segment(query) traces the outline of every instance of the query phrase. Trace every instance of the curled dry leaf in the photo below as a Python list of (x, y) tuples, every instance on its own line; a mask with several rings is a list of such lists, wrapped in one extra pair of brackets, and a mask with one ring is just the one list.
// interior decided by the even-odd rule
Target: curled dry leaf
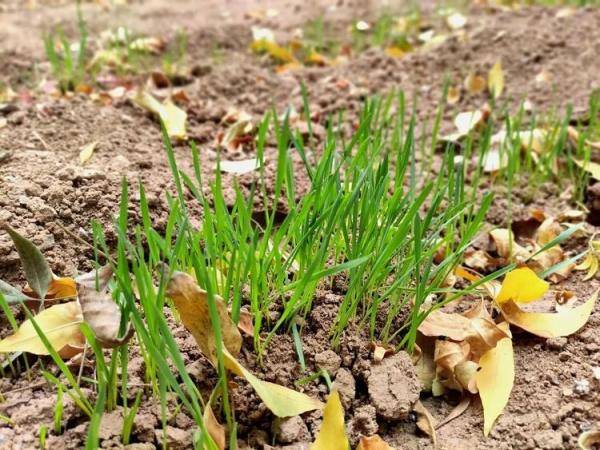
[(592, 161), (585, 161), (573, 158), (573, 161), (581, 168), (590, 174), (595, 180), (600, 180), (600, 164)]
[(583, 450), (590, 450), (597, 449), (600, 444), (600, 430), (596, 429), (592, 429), (581, 434), (578, 439), (578, 443), (579, 447)]
[[(216, 345), (213, 328), (210, 317), (207, 292), (200, 288), (191, 276), (183, 272), (175, 272), (168, 283), (167, 294), (173, 301), (187, 330), (191, 332), (202, 352), (212, 363), (216, 364)], [(238, 355), (241, 348), (242, 340), (240, 333), (228, 314), (227, 307), (223, 299), (216, 294), (214, 297), (219, 317), (224, 346), (234, 356)]]
[(239, 320), (237, 325), (239, 330), (243, 333), (250, 337), (254, 337), (254, 329), (252, 317), (251, 313), (246, 310), (242, 309), (240, 311)]
[(461, 97), (461, 93), (459, 88), (457, 87), (449, 87), (448, 90), (447, 96), (447, 100), (448, 104), (453, 105), (459, 102)]
[(333, 390), (330, 394), (325, 406), (323, 413), (323, 420), (320, 428), (315, 440), (310, 446), (310, 450), (347, 450), (350, 446), (345, 432), (344, 413), (339, 394), (337, 390)]
[(77, 287), (83, 318), (93, 331), (98, 342), (103, 348), (113, 348), (121, 345), (128, 341), (133, 334), (133, 329), (129, 326), (122, 337), (119, 337), (121, 318), (121, 311), (119, 307), (108, 293), (99, 292), (80, 283)]
[(463, 414), (468, 408), (470, 404), (471, 400), (471, 396), (466, 395), (462, 399), (453, 409), (442, 421), (437, 424), (436, 429), (439, 429), (451, 421)]
[(434, 447), (437, 445), (437, 442), (435, 421), (433, 417), (424, 405), (418, 400), (415, 404), (413, 409), (417, 416), (416, 426), (423, 432), (430, 437), (433, 443)]
[[(61, 352), (66, 346), (78, 347), (82, 346), (84, 339), (79, 326), (84, 321), (80, 306), (76, 301), (52, 306), (42, 311), (33, 318), (49, 342), (56, 351)], [(21, 325), (15, 333), (0, 341), (0, 352), (26, 352), (38, 355), (49, 355), (48, 350), (39, 336), (31, 320), (27, 319)]]
[(394, 354), (394, 347), (385, 344), (375, 343), (370, 343), (373, 350), (373, 360), (376, 362), (380, 362), (386, 357)]
[(393, 450), (393, 448), (387, 443), (378, 435), (368, 436), (370, 437), (361, 436), (359, 443), (356, 450)]
[(173, 139), (183, 140), (187, 139), (186, 130), (187, 113), (178, 107), (169, 99), (162, 103), (160, 102), (150, 94), (144, 91), (140, 90), (134, 99), (135, 103), (159, 117), (163, 123), (168, 136)]
[(207, 404), (204, 411), (203, 416), (203, 421), (205, 426), (208, 433), (219, 450), (224, 450), (226, 443), (225, 427), (219, 423), (214, 414), (210, 405), (211, 404)]
[(220, 161), (220, 170), (227, 173), (231, 173), (240, 175), (254, 171), (260, 167), (260, 161), (256, 158), (252, 158), (248, 159), (235, 161)]
[[(477, 388), (482, 402), (484, 414), (484, 433), (487, 437), (495, 421), (505, 408), (511, 393), (514, 382), (515, 371), (514, 370), (514, 360), (512, 342), (511, 338), (507, 337), (499, 341), (495, 348), (491, 349), (482, 356), (479, 362), (481, 369), (477, 372), (475, 376)], [(507, 332), (509, 327), (507, 322), (503, 322), (499, 326)]]

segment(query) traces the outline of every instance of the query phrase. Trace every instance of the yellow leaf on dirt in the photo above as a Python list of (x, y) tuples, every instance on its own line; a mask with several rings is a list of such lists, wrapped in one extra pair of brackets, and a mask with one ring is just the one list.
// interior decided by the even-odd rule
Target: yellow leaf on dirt
[(474, 73), (469, 73), (464, 81), (464, 86), (468, 93), (472, 95), (478, 94), (484, 90), (486, 86), (486, 82), (485, 78), (481, 76)]
[(596, 163), (592, 161), (587, 161), (579, 160), (574, 158), (573, 161), (581, 168), (590, 174), (595, 180), (600, 180), (600, 164)]
[(150, 94), (144, 91), (139, 91), (135, 99), (136, 103), (159, 117), (163, 122), (169, 137), (173, 139), (183, 140), (187, 139), (186, 128), (187, 113), (175, 105), (172, 101), (168, 99), (161, 103)]
[(375, 435), (368, 437), (362, 435), (356, 450), (395, 450), (391, 446), (384, 441), (379, 435)]
[(130, 339), (133, 333), (133, 329), (129, 326), (121, 338), (119, 336), (121, 317), (121, 310), (108, 293), (104, 292), (99, 292), (80, 283), (77, 287), (82, 313), (85, 321), (93, 331), (98, 342), (103, 348), (113, 348), (122, 345)]
[(94, 150), (96, 150), (96, 145), (98, 145), (98, 141), (95, 141), (81, 147), (79, 154), (79, 161), (82, 165), (89, 161), (93, 154), (94, 154)]
[(500, 60), (494, 64), (488, 75), (488, 89), (493, 98), (496, 99), (501, 95), (504, 88), (504, 75)]
[(404, 50), (399, 47), (395, 46), (390, 46), (385, 49), (385, 54), (390, 57), (395, 58), (402, 58), (406, 53)]
[[(68, 302), (45, 309), (34, 317), (35, 322), (44, 333), (49, 342), (57, 352), (69, 345), (78, 346), (82, 341), (82, 334), (80, 330), (80, 325), (83, 321), (81, 309), (77, 302)], [(40, 355), (49, 355), (48, 351), (36, 331), (31, 320), (27, 318), (15, 333), (0, 341), (0, 352), (13, 352), (20, 351)]]
[(576, 266), (575, 266), (574, 270), (582, 271), (587, 270), (588, 271), (583, 280), (585, 281), (589, 280), (595, 276), (598, 271), (599, 267), (599, 263), (598, 259), (595, 254), (589, 252), (583, 262)]
[(517, 304), (512, 301), (503, 302), (500, 306), (503, 315), (508, 322), (538, 336), (547, 338), (568, 336), (576, 332), (585, 325), (593, 309), (598, 296), (598, 290), (584, 303), (571, 309), (563, 308), (558, 312), (554, 313), (523, 311)]
[(225, 367), (232, 372), (248, 381), (257, 394), (269, 409), (278, 417), (288, 417), (298, 415), (308, 411), (323, 408), (323, 403), (304, 394), (276, 384), (258, 379), (258, 378), (245, 368), (224, 348), (224, 359)]
[(495, 244), (498, 255), (503, 258), (520, 261), (529, 258), (530, 254), (528, 250), (516, 243), (514, 235), (510, 230), (502, 228), (498, 228), (489, 232), (489, 234)]
[(310, 450), (348, 450), (349, 444), (345, 431), (344, 414), (344, 410), (341, 403), (339, 394), (337, 390), (333, 390), (330, 394), (325, 406), (323, 413), (323, 420), (322, 424), (315, 440), (310, 446)]
[(276, 42), (264, 39), (252, 42), (251, 48), (254, 52), (261, 53), (266, 53), (277, 62), (282, 63), (289, 63), (295, 61), (294, 56), (290, 50), (279, 45)]
[(329, 60), (323, 55), (315, 51), (311, 51), (308, 55), (305, 60), (305, 63), (309, 65), (321, 66), (325, 66), (329, 64)]
[(539, 278), (534, 271), (527, 267), (522, 267), (511, 271), (505, 277), (498, 295), (494, 300), (500, 305), (509, 301), (517, 303), (528, 303), (542, 298), (549, 288), (549, 284), (545, 281)]
[(46, 297), (46, 298), (59, 299), (72, 298), (77, 296), (77, 291), (76, 282), (73, 278), (67, 277), (58, 277), (53, 275)]
[[(499, 341), (495, 347), (484, 354), (480, 359), (479, 364), (481, 368), (475, 376), (477, 386), (483, 407), (484, 415), (484, 435), (488, 435), (492, 428), (494, 423), (498, 417), (503, 411), (509, 399), (513, 387), (515, 374), (512, 342), (511, 338), (506, 338)], [(499, 326), (508, 331), (508, 323), (504, 322)]]
[(419, 429), (430, 437), (435, 448), (437, 445), (436, 428), (436, 424), (434, 418), (421, 402), (417, 401), (414, 406), (413, 409), (417, 416), (416, 424)]
[(204, 411), (203, 416), (203, 421), (207, 431), (219, 450), (225, 450), (226, 440), (225, 429), (223, 425), (219, 423), (214, 414), (210, 405), (211, 404), (207, 404)]
[[(185, 327), (194, 337), (203, 354), (215, 365), (217, 360), (214, 332), (210, 317), (207, 292), (200, 288), (194, 279), (189, 275), (183, 272), (174, 272), (167, 286), (167, 295), (172, 299)], [(224, 300), (216, 294), (214, 297), (219, 317), (221, 330), (225, 347), (233, 355), (238, 355), (241, 348), (242, 340), (239, 330), (230, 317)]]
[(461, 93), (459, 88), (457, 87), (449, 87), (448, 90), (447, 96), (447, 100), (448, 104), (453, 105), (459, 102), (461, 97)]

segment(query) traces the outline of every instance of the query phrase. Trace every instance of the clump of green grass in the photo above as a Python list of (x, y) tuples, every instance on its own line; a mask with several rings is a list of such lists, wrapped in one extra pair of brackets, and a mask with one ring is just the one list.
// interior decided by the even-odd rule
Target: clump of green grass
[(50, 32), (44, 37), (44, 43), (46, 55), (50, 63), (53, 74), (58, 82), (59, 87), (62, 92), (72, 91), (84, 81), (87, 54), (88, 36), (87, 27), (82, 14), (79, 0), (77, 3), (77, 18), (79, 34), (79, 39), (77, 43), (71, 44), (61, 28)]

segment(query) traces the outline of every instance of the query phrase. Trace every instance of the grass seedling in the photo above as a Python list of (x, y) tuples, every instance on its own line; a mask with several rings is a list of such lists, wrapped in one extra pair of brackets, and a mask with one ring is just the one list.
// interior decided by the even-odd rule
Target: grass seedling
[(68, 40), (63, 31), (60, 29), (51, 32), (44, 37), (44, 44), (46, 55), (51, 65), (52, 71), (54, 76), (58, 82), (59, 87), (62, 92), (72, 91), (84, 81), (87, 50), (87, 37), (88, 39), (87, 27), (82, 15), (80, 2), (78, 1), (76, 6), (77, 10), (77, 17), (79, 33), (79, 39), (77, 43), (72, 45)]

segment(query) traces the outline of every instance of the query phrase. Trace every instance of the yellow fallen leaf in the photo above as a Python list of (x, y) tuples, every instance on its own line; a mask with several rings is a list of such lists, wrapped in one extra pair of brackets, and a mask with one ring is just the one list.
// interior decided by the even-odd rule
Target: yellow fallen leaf
[[(43, 332), (54, 349), (58, 352), (68, 345), (78, 346), (82, 341), (82, 334), (80, 330), (80, 325), (83, 321), (81, 309), (77, 302), (71, 302), (52, 306), (42, 311), (34, 317), (35, 322)], [(20, 351), (40, 355), (49, 355), (48, 351), (35, 329), (31, 320), (27, 318), (15, 333), (0, 341), (0, 352), (13, 352)]]
[(510, 230), (502, 228), (497, 228), (489, 232), (489, 234), (495, 244), (497, 252), (500, 257), (519, 261), (524, 260), (530, 257), (530, 253), (528, 250), (516, 243), (514, 235)]
[(368, 437), (362, 435), (356, 450), (395, 450), (391, 446), (384, 441), (379, 435), (375, 435)]
[(581, 168), (590, 174), (595, 180), (600, 180), (600, 164), (596, 163), (592, 161), (587, 161), (579, 160), (574, 158), (573, 161)]
[(585, 281), (589, 280), (595, 276), (598, 271), (600, 265), (598, 259), (595, 254), (590, 252), (587, 255), (583, 262), (576, 266), (574, 269), (580, 271), (586, 270), (588, 271), (583, 280)]
[(394, 58), (402, 58), (406, 53), (404, 50), (399, 47), (395, 46), (391, 46), (386, 48), (384, 52), (388, 56)]
[(504, 76), (500, 60), (494, 64), (488, 75), (488, 89), (493, 98), (496, 99), (501, 95), (504, 88)]
[(264, 39), (260, 39), (252, 42), (251, 47), (252, 50), (257, 53), (266, 53), (277, 62), (282, 63), (290, 63), (296, 60), (295, 59), (294, 56), (290, 50), (279, 45), (276, 42)]
[[(167, 295), (172, 299), (185, 327), (194, 337), (203, 354), (214, 364), (217, 360), (214, 330), (210, 319), (207, 292), (200, 288), (191, 276), (183, 272), (174, 272), (167, 286)], [(225, 348), (234, 355), (238, 354), (241, 348), (242, 340), (239, 330), (230, 317), (224, 300), (216, 294), (214, 298), (219, 316), (221, 331)]]
[(183, 140), (187, 139), (186, 128), (187, 113), (175, 105), (172, 101), (168, 99), (161, 103), (151, 95), (144, 91), (139, 91), (135, 98), (135, 102), (142, 107), (158, 116), (162, 121), (169, 137), (173, 139)]
[(479, 110), (474, 111), (470, 111), (460, 113), (455, 117), (454, 124), (461, 135), (465, 135), (482, 123), (484, 119), (483, 113)]
[[(503, 411), (509, 399), (513, 387), (515, 374), (512, 342), (511, 338), (504, 338), (497, 343), (496, 347), (485, 353), (480, 359), (479, 364), (481, 368), (475, 377), (484, 412), (484, 435), (487, 436), (491, 430), (495, 421)], [(499, 325), (508, 332), (508, 323), (504, 322)]]
[(460, 90), (458, 87), (449, 87), (448, 90), (447, 96), (447, 100), (448, 104), (453, 105), (459, 102), (460, 100), (461, 95)]
[(494, 300), (500, 305), (509, 301), (517, 303), (528, 303), (542, 298), (549, 288), (549, 284), (538, 277), (534, 271), (527, 267), (522, 267), (511, 271), (505, 277), (498, 295)]
[(97, 141), (94, 141), (84, 146), (80, 151), (79, 156), (80, 162), (82, 165), (86, 163), (91, 158), (96, 147), (98, 143)]
[(472, 95), (478, 94), (484, 90), (486, 86), (486, 82), (485, 78), (472, 72), (467, 75), (464, 81), (464, 86), (468, 93)]
[(225, 367), (235, 374), (247, 380), (254, 389), (257, 394), (269, 409), (278, 417), (288, 417), (298, 415), (311, 410), (319, 409), (323, 406), (321, 402), (304, 394), (276, 384), (258, 379), (258, 378), (240, 364), (225, 348), (224, 351), (224, 359)]
[(223, 425), (220, 424), (214, 415), (210, 404), (207, 404), (204, 411), (203, 416), (203, 421), (207, 431), (219, 450), (225, 450), (226, 440), (225, 429)]
[(535, 312), (531, 312), (523, 311), (517, 304), (512, 301), (508, 301), (500, 304), (501, 311), (507, 321), (535, 335), (546, 338), (567, 336), (574, 333), (584, 326), (593, 310), (598, 294), (598, 289), (586, 302), (576, 307), (570, 309), (566, 308), (561, 308), (560, 312), (553, 313)]
[(349, 444), (345, 431), (344, 412), (340, 399), (339, 394), (337, 390), (333, 390), (330, 394), (325, 406), (323, 413), (323, 421), (319, 431), (315, 440), (310, 446), (310, 450), (348, 450)]

